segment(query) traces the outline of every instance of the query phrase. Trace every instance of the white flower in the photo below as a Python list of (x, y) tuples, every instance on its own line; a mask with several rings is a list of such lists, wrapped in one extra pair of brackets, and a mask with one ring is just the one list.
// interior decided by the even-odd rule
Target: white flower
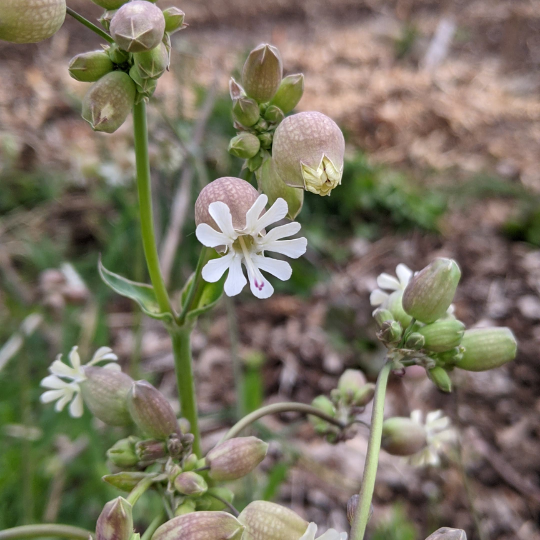
[[(69, 359), (71, 366), (61, 361), (62, 355), (58, 355), (55, 360), (49, 368), (51, 375), (44, 378), (41, 382), (41, 386), (47, 389), (41, 396), (40, 400), (44, 403), (48, 403), (56, 401), (55, 410), (58, 412), (62, 411), (67, 404), (70, 403), (69, 412), (72, 417), (80, 417), (83, 413), (83, 402), (79, 384), (86, 379), (78, 351), (78, 347), (74, 346), (69, 354)], [(95, 353), (91, 360), (85, 366), (91, 366), (103, 361), (109, 360), (115, 362), (118, 358), (109, 347), (101, 347)], [(114, 363), (110, 363), (102, 367), (109, 369), (120, 371), (120, 366)]]
[[(329, 529), (327, 532), (317, 538), (317, 540), (347, 540), (347, 533), (339, 533), (333, 529)], [(305, 533), (299, 540), (315, 540), (315, 535), (317, 531), (317, 525), (313, 522), (309, 524), (309, 525)]]
[(397, 278), (386, 273), (380, 274), (377, 278), (377, 284), (379, 288), (373, 290), (370, 296), (370, 304), (375, 307), (383, 305), (389, 297), (390, 293), (384, 291), (404, 291), (413, 275), (413, 271), (401, 262), (396, 268), (396, 272)]
[(426, 432), (426, 437), (427, 445), (421, 450), (407, 459), (412, 465), (421, 467), (430, 465), (436, 467), (440, 466), (440, 455), (445, 453), (448, 447), (456, 441), (457, 435), (455, 430), (451, 426), (450, 418), (444, 416), (443, 411), (438, 410), (427, 413), (424, 424), (422, 411), (418, 410), (414, 410), (411, 414), (411, 419), (416, 422), (424, 425)]
[(217, 231), (205, 222), (197, 225), (196, 234), (199, 241), (205, 246), (214, 248), (225, 245), (225, 253), (222, 257), (209, 261), (202, 270), (202, 278), (208, 282), (216, 282), (229, 270), (224, 288), (226, 295), (231, 296), (240, 294), (247, 282), (242, 269), (242, 263), (246, 269), (252, 293), (259, 298), (269, 298), (273, 293), (274, 289), (260, 271), (267, 272), (281, 280), (289, 279), (293, 271), (287, 262), (266, 257), (265, 251), (275, 252), (296, 259), (305, 253), (307, 242), (306, 238), (283, 239), (298, 233), (301, 227), (299, 223), (293, 222), (274, 228), (265, 235), (264, 230), (268, 225), (281, 221), (287, 214), (288, 208), (285, 200), (278, 198), (269, 210), (261, 216), (268, 200), (267, 195), (260, 195), (246, 214), (246, 224), (243, 230), (234, 230), (230, 208), (224, 203), (219, 201), (209, 204), (209, 212), (221, 231)]

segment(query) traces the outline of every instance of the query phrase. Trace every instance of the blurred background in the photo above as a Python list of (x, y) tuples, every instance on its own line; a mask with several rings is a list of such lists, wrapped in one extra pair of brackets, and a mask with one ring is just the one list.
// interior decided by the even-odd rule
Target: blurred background
[[(338, 121), (347, 138), (347, 158), (342, 186), (323, 199), (309, 194), (299, 219), (309, 242), (308, 255), (294, 264), (293, 278), (262, 305), (247, 293), (226, 302), (199, 321), (194, 340), (195, 369), (206, 449), (213, 445), (238, 415), (268, 402), (292, 400), (307, 402), (333, 388), (344, 369), (356, 366), (373, 379), (385, 353), (377, 345), (368, 298), (379, 272), (392, 272), (400, 261), (418, 271), (436, 255), (456, 258), (464, 274), (456, 299), (456, 315), (468, 325), (483, 323), (511, 327), (521, 342), (517, 361), (489, 373), (454, 373), (455, 393), (442, 396), (421, 373), (391, 380), (386, 414), (406, 416), (414, 409), (443, 409), (459, 431), (461, 444), (443, 456), (441, 467), (417, 469), (396, 457), (382, 454), (370, 526), (372, 540), (421, 540), (441, 525), (464, 528), (472, 540), (540, 539), (540, 172), (540, 2), (536, 0), (273, 0), (159, 0), (163, 8), (173, 4), (184, 10), (189, 28), (173, 36), (172, 68), (161, 80), (148, 112), (157, 227), (165, 276), (176, 295), (195, 265), (199, 250), (194, 234), (193, 203), (202, 186), (219, 176), (238, 175), (242, 163), (226, 153), (228, 141), (233, 134), (227, 85), (230, 75), (237, 76), (248, 51), (264, 40), (280, 48), (286, 74), (305, 73), (305, 94), (297, 110), (320, 110)], [(78, 344), (85, 359), (100, 345), (112, 345), (127, 373), (155, 383), (178, 408), (169, 339), (156, 322), (142, 317), (130, 301), (115, 295), (100, 282), (96, 269), (100, 253), (106, 268), (137, 281), (147, 280), (139, 238), (130, 120), (114, 135), (95, 134), (80, 117), (80, 100), (90, 86), (70, 79), (66, 66), (73, 55), (100, 47), (100, 39), (70, 18), (56, 37), (37, 45), (0, 44), (0, 528), (47, 520), (93, 528), (103, 504), (118, 493), (100, 479), (107, 471), (104, 451), (124, 433), (97, 424), (87, 411), (79, 421), (39, 403), (39, 384), (53, 358)], [(254, 496), (286, 504), (313, 522), (347, 531), (345, 503), (358, 488), (366, 449), (366, 431), (335, 448), (316, 436), (311, 426), (296, 416), (269, 417), (256, 431), (272, 441), (270, 456), (250, 479), (234, 484), (239, 508)], [(94, 21), (102, 11), (88, 0), (68, 0), (69, 6)], [(149, 497), (137, 523), (144, 529), (157, 502)]]

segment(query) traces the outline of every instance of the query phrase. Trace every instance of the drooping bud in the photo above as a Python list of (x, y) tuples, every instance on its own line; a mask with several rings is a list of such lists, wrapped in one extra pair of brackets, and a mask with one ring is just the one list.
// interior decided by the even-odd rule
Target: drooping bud
[(139, 461), (146, 462), (152, 462), (164, 458), (167, 454), (167, 444), (161, 440), (147, 439), (149, 440), (138, 441), (135, 446), (135, 451)]
[(442, 366), (437, 366), (433, 368), (426, 371), (429, 377), (438, 388), (442, 391), (448, 393), (452, 392), (452, 383), (448, 373)]
[(133, 530), (132, 506), (127, 500), (122, 497), (118, 497), (105, 505), (98, 519), (96, 526), (96, 540), (130, 540)]
[(459, 346), (465, 331), (465, 326), (462, 322), (452, 318), (442, 319), (418, 329), (417, 332), (425, 337), (425, 348), (434, 352), (444, 352)]
[(265, 501), (254, 501), (245, 508), (238, 517), (238, 521), (245, 526), (245, 530), (242, 540), (299, 540), (307, 530), (308, 523), (294, 512), (287, 508), (277, 504)]
[(499, 367), (515, 358), (517, 351), (517, 342), (514, 335), (510, 329), (505, 327), (499, 327), (495, 328), (484, 328), (467, 330), (464, 334), (461, 345), (464, 348), (463, 357), (455, 362), (456, 367), (469, 371), (484, 371)]
[(377, 334), (378, 338), (385, 343), (397, 343), (401, 339), (402, 333), (402, 327), (398, 321), (385, 321), (381, 326), (381, 330)]
[(280, 108), (275, 105), (270, 105), (266, 110), (264, 114), (264, 118), (270, 123), (277, 124), (281, 122), (284, 118), (284, 113)]
[(64, 21), (66, 13), (66, 0), (2, 0), (0, 12), (0, 39), (14, 43), (34, 43), (42, 41), (54, 35), (60, 28)]
[(426, 445), (426, 435), (425, 428), (420, 424), (407, 417), (393, 417), (385, 420), (383, 424), (382, 441), (382, 448), (392, 455), (406, 456), (415, 454)]
[(113, 64), (107, 52), (103, 50), (97, 50), (80, 54), (76, 56), (71, 60), (68, 68), (71, 77), (78, 81), (85, 82), (94, 82), (98, 80), (103, 76), (113, 70)]
[(156, 78), (161, 76), (165, 72), (169, 65), (169, 54), (166, 47), (162, 42), (156, 47), (148, 51), (133, 54), (134, 61), (142, 78)]
[(464, 530), (444, 527), (439, 529), (426, 538), (426, 540), (467, 540), (467, 536)]
[(119, 71), (114, 71), (104, 76), (92, 86), (84, 98), (82, 104), (82, 117), (91, 125), (94, 130), (109, 133), (113, 133), (124, 123), (134, 104), (136, 91), (135, 83), (131, 79), (126, 73)]
[(452, 259), (438, 258), (411, 278), (403, 294), (403, 307), (407, 313), (417, 320), (426, 323), (432, 323), (444, 316), (452, 302), (461, 276), (461, 272), (456, 262)]
[(110, 32), (115, 41), (123, 50), (134, 53), (139, 52), (148, 51), (158, 46), (162, 40), (165, 30), (165, 19), (161, 10), (156, 6), (150, 2), (139, 0), (133, 0), (119, 8), (110, 25)]
[(382, 308), (378, 308), (373, 312), (373, 316), (379, 326), (381, 326), (384, 322), (388, 321), (392, 321), (395, 320), (393, 315), (388, 309)]
[(254, 157), (259, 151), (261, 145), (259, 139), (251, 133), (247, 132), (241, 132), (230, 140), (228, 148), (229, 153), (241, 159), (248, 159)]
[(218, 445), (207, 454), (206, 459), (206, 463), (210, 467), (209, 474), (210, 478), (217, 481), (223, 481), (234, 480), (245, 476), (253, 470), (262, 462), (266, 455), (268, 450), (268, 444), (255, 437), (252, 436), (248, 437), (239, 437), (228, 440)]
[(126, 492), (130, 492), (134, 487), (138, 485), (140, 481), (148, 477), (150, 475), (147, 473), (135, 471), (124, 471), (117, 473), (103, 476), (101, 479), (114, 487), (118, 489)]
[(392, 292), (385, 303), (385, 307), (391, 312), (395, 319), (401, 324), (403, 328), (407, 328), (412, 321), (412, 317), (404, 311), (402, 303), (403, 291), (396, 291)]
[(243, 96), (241, 96), (234, 100), (232, 110), (234, 119), (242, 125), (246, 127), (250, 127), (257, 123), (260, 117), (260, 111), (257, 102), (253, 99)]
[(175, 478), (174, 483), (175, 488), (179, 493), (190, 496), (201, 496), (207, 491), (208, 485), (202, 476), (194, 472), (182, 472)]
[(132, 424), (131, 418), (127, 406), (127, 396), (134, 380), (123, 372), (101, 367), (90, 366), (84, 368), (84, 372), (86, 379), (80, 383), (81, 392), (84, 401), (94, 416), (105, 423), (112, 426), (127, 426)]
[(417, 332), (412, 332), (407, 338), (405, 344), (405, 348), (415, 350), (419, 350), (423, 348), (426, 342), (425, 337), (421, 334)]
[(304, 75), (300, 73), (287, 76), (283, 79), (277, 92), (270, 102), (272, 105), (276, 105), (280, 109), (286, 114), (292, 111), (299, 102), (302, 97), (304, 90)]
[(158, 528), (152, 537), (152, 540), (195, 540), (240, 540), (244, 531), (244, 526), (233, 516), (225, 512), (203, 511), (191, 512), (174, 518), (168, 521)]
[(319, 195), (329, 195), (334, 188), (341, 183), (345, 147), (343, 134), (335, 122), (325, 115), (318, 112), (303, 112), (288, 117), (283, 120), (275, 131), (272, 150), (274, 160), (278, 174), (286, 184), (293, 187), (302, 188)]
[(144, 434), (155, 439), (164, 440), (173, 433), (179, 433), (179, 428), (175, 413), (166, 398), (154, 387), (146, 381), (142, 380), (133, 383), (127, 399), (129, 411), (135, 423)]
[(269, 206), (272, 206), (275, 201), (279, 198), (283, 199), (287, 202), (288, 208), (287, 216), (290, 220), (294, 220), (301, 210), (304, 202), (304, 190), (293, 188), (285, 184), (282, 179), (278, 175), (272, 158), (267, 158), (256, 171), (256, 176), (258, 183), (259, 190), (267, 196)]
[(184, 22), (185, 18), (185, 14), (182, 10), (178, 8), (173, 6), (163, 10), (163, 14), (165, 19), (165, 31), (170, 34), (183, 29), (188, 26)]
[(103, 8), (107, 10), (116, 10), (129, 1), (130, 0), (92, 0), (94, 3)]
[(282, 78), (282, 62), (280, 54), (277, 48), (268, 44), (262, 44), (251, 51), (244, 65), (242, 73), (242, 84), (247, 95), (253, 98), (260, 103), (268, 102), (276, 93), (280, 85)]
[(130, 437), (117, 441), (107, 452), (108, 459), (115, 465), (121, 468), (128, 468), (133, 467), (138, 464), (139, 459), (137, 455), (135, 446), (138, 440), (136, 437)]

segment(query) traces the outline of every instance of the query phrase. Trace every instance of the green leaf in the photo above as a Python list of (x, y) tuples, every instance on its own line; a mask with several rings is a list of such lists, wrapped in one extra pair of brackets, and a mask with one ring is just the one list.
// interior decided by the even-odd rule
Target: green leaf
[(99, 272), (102, 279), (109, 287), (122, 296), (129, 298), (137, 302), (145, 314), (153, 318), (169, 323), (173, 321), (172, 313), (165, 313), (160, 310), (154, 291), (152, 286), (145, 284), (132, 281), (107, 270), (100, 260), (98, 266)]
[[(201, 278), (199, 282), (198, 289), (195, 294), (191, 308), (186, 316), (187, 320), (192, 321), (201, 315), (212, 309), (218, 302), (222, 295), (226, 276), (223, 276), (218, 282), (212, 283), (206, 282)], [(193, 284), (195, 274), (192, 274), (189, 279), (182, 292), (181, 301), (182, 299), (182, 306), (186, 300), (189, 291)]]

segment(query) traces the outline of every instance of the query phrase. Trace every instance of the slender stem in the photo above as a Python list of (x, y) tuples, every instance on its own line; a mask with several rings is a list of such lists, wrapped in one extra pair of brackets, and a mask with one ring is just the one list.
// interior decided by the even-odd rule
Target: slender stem
[(178, 325), (183, 325), (191, 307), (197, 291), (201, 277), (202, 268), (206, 263), (208, 259), (207, 248), (203, 247), (200, 253), (199, 257), (193, 278), (191, 284), (187, 293), (187, 296), (178, 319)]
[(146, 103), (142, 101), (135, 105), (133, 110), (134, 140), (136, 159), (137, 185), (139, 200), (139, 207), (142, 239), (148, 270), (159, 307), (162, 312), (173, 313), (164, 281), (161, 272), (155, 237), (153, 218), (151, 183), (148, 148), (148, 136), (146, 116)]
[(223, 498), (211, 492), (208, 492), (208, 496), (209, 495), (224, 504), (235, 517), (238, 517), (240, 513), (232, 504)]
[(227, 433), (220, 442), (236, 437), (244, 429), (261, 418), (267, 415), (288, 412), (298, 412), (310, 415), (316, 416), (342, 429), (347, 426), (335, 418), (310, 405), (293, 402), (283, 402), (269, 405), (261, 408), (249, 414), (235, 424)]
[(56, 537), (74, 539), (87, 540), (92, 537), (92, 533), (81, 528), (67, 525), (47, 524), (36, 524), (17, 527), (0, 531), (0, 540), (5, 540), (29, 538), (39, 538)]
[(184, 325), (169, 330), (172, 341), (176, 376), (181, 408), (182, 417), (186, 418), (190, 423), (191, 427), (191, 432), (194, 436), (193, 451), (197, 456), (201, 457), (200, 436), (197, 406), (193, 372), (190, 337), (191, 338), (192, 325)]
[(379, 374), (374, 398), (370, 433), (367, 454), (359, 497), (359, 503), (352, 526), (350, 540), (363, 540), (369, 516), (374, 489), (381, 443), (384, 412), (384, 407), (387, 384), (390, 371), (392, 366), (392, 362), (387, 362), (383, 367)]
[(66, 6), (66, 12), (75, 19), (104, 39), (110, 43), (115, 43), (112, 37), (104, 31), (70, 8)]
[(152, 521), (144, 533), (141, 537), (141, 540), (150, 540), (154, 533), (157, 529), (164, 521), (165, 516), (162, 510)]
[(128, 496), (127, 500), (133, 507), (139, 499), (149, 488), (154, 482), (156, 478), (155, 476), (148, 476), (140, 481), (132, 490)]

